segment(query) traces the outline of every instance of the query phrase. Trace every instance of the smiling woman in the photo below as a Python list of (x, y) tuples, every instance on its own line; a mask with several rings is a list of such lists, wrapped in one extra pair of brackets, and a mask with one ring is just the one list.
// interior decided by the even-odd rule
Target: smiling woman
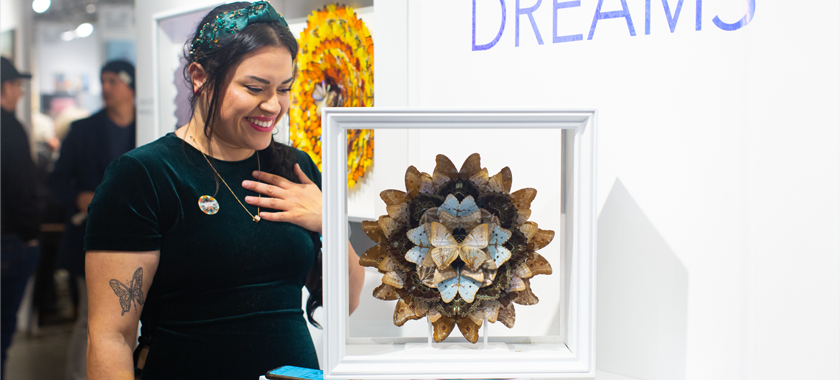
[[(90, 321), (89, 326), (88, 379), (134, 378), (135, 374), (153, 379), (253, 378), (282, 365), (318, 368), (318, 363), (301, 305), (301, 291), (305, 285), (311, 294), (306, 309), (309, 321), (317, 326), (311, 314), (322, 303), (320, 286), (321, 173), (306, 153), (273, 141), (272, 132), (276, 123), (289, 109), (298, 46), (284, 19), (266, 2), (238, 2), (217, 7), (203, 19), (190, 42), (185, 75), (194, 90), (191, 99), (192, 119), (178, 130), (124, 155), (110, 166), (91, 204), (85, 244)], [(350, 246), (350, 313), (355, 309), (365, 274)], [(140, 345), (132, 356), (138, 320), (143, 321)]]

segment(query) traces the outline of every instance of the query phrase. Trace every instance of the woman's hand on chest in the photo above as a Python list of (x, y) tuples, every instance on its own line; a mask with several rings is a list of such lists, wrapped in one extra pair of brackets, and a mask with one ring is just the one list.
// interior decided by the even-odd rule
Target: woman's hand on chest
[(263, 197), (253, 196), (247, 196), (245, 200), (247, 204), (278, 211), (274, 212), (261, 210), (259, 217), (263, 220), (279, 222), (288, 222), (318, 233), (322, 233), (322, 197), (320, 189), (303, 172), (296, 163), (294, 169), (301, 183), (295, 183), (276, 175), (259, 171), (253, 172), (254, 176), (258, 181), (243, 181), (242, 186), (247, 189), (259, 193)]

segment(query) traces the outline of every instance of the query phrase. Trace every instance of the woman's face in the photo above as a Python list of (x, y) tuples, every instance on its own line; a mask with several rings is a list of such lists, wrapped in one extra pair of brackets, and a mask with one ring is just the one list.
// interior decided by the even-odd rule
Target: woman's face
[(223, 146), (235, 149), (251, 149), (260, 150), (266, 148), (272, 140), (272, 132), (276, 123), (288, 110), (290, 103), (290, 88), (294, 78), (292, 57), (288, 50), (284, 48), (267, 46), (246, 54), (243, 60), (229, 70), (220, 103), (218, 116), (213, 133)]

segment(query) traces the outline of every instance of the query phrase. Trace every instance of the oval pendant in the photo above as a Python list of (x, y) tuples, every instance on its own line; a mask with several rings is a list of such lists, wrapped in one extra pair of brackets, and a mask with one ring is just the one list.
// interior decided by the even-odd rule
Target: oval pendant
[(216, 214), (219, 210), (219, 205), (217, 201), (212, 197), (207, 195), (204, 195), (199, 198), (198, 203), (199, 207), (204, 214), (212, 215)]

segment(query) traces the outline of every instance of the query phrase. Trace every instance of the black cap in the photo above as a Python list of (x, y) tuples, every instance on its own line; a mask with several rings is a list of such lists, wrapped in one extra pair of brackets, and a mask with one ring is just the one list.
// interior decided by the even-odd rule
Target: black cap
[(0, 57), (0, 61), (3, 63), (0, 66), (0, 77), (2, 78), (2, 82), (4, 83), (9, 80), (14, 80), (20, 78), (24, 78), (28, 79), (32, 77), (32, 75), (28, 73), (19, 73), (10, 60), (4, 57)]
[(135, 68), (130, 62), (121, 60), (108, 61), (102, 69), (102, 73), (107, 72), (111, 72), (118, 75), (122, 81), (128, 85), (132, 90), (136, 90), (135, 83)]

